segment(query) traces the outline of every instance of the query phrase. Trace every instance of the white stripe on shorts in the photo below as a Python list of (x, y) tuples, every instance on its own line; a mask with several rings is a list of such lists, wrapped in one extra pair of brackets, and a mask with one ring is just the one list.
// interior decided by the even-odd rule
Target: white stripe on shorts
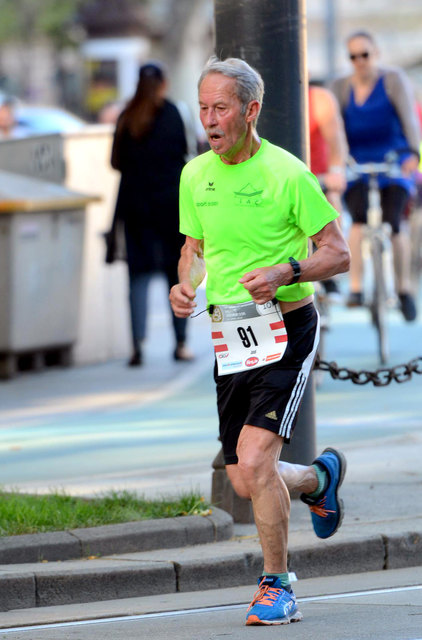
[(309, 377), (316, 353), (319, 342), (320, 330), (320, 317), (318, 311), (317, 312), (318, 318), (314, 342), (312, 350), (305, 359), (299, 373), (289, 401), (280, 424), (279, 435), (285, 438), (289, 439), (291, 435), (292, 426), (302, 398)]

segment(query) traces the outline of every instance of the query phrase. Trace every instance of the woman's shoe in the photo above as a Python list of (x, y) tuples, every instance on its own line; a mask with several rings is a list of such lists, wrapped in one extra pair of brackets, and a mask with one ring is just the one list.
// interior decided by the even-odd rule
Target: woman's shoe
[(184, 343), (179, 343), (176, 348), (173, 355), (174, 359), (174, 360), (179, 361), (190, 362), (194, 360), (194, 356), (192, 352), (186, 347)]
[(400, 309), (406, 321), (411, 322), (415, 320), (417, 316), (417, 311), (415, 303), (413, 296), (409, 293), (399, 293), (398, 295), (399, 299)]
[(346, 304), (346, 306), (352, 308), (352, 307), (356, 307), (363, 306), (363, 296), (362, 292), (350, 292)]
[(142, 366), (142, 353), (139, 351), (134, 351), (130, 359), (127, 364), (130, 367)]

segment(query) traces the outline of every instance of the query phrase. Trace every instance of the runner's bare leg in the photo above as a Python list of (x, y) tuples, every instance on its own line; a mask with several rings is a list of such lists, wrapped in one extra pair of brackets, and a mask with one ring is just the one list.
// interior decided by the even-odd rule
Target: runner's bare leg
[(226, 470), (236, 492), (243, 497), (250, 498), (252, 502), (255, 520), (261, 543), (264, 560), (264, 572), (269, 573), (287, 573), (287, 558), (288, 530), (290, 511), (290, 500), (289, 489), (284, 480), (284, 474), (290, 485), (311, 492), (317, 488), (316, 472), (311, 468), (300, 465), (282, 464), (283, 476), (280, 472), (279, 459), (283, 442), (281, 437), (267, 430), (245, 424), (239, 437), (237, 452), (239, 460), (238, 465), (227, 465)]

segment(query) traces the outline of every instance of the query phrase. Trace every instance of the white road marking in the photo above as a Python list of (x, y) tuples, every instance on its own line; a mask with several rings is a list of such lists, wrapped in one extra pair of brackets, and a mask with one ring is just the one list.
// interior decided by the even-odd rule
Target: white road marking
[[(51, 623), (28, 626), (4, 628), (6, 629), (0, 629), (0, 635), (8, 634), (16, 632), (21, 632), (56, 629), (70, 627), (85, 626), (97, 624), (107, 624), (120, 622), (139, 621), (147, 619), (173, 617), (196, 614), (209, 613), (234, 610), (244, 608), (249, 603), (241, 603), (243, 604), (202, 607), (194, 609), (174, 610), (173, 611), (111, 617), (59, 623)], [(298, 603), (322, 601), (343, 598), (341, 599), (392, 593), (422, 590), (422, 585), (414, 585), (416, 586), (398, 587), (333, 594), (321, 596), (311, 596), (298, 599)], [(412, 640), (422, 640), (422, 638), (416, 638)]]

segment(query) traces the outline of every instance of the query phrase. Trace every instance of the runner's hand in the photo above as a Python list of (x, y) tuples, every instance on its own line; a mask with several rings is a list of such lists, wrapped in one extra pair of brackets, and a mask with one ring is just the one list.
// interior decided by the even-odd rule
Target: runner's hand
[(175, 285), (171, 288), (169, 297), (172, 308), (175, 315), (180, 318), (187, 318), (192, 314), (196, 306), (195, 300), (196, 293), (192, 286), (188, 283), (180, 283)]
[(245, 274), (239, 281), (249, 292), (254, 302), (258, 304), (263, 304), (271, 300), (275, 297), (276, 292), (279, 287), (284, 284), (288, 284), (292, 278), (292, 269), (290, 264), (281, 264), (273, 267), (261, 267)]

